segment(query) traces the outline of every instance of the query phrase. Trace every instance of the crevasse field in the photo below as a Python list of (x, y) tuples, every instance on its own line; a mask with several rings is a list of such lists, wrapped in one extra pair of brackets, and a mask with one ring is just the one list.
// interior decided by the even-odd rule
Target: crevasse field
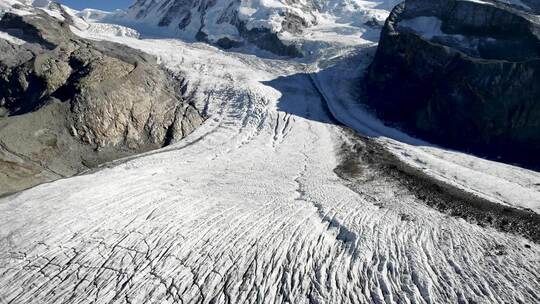
[[(335, 171), (344, 161), (344, 151), (367, 142), (383, 147), (402, 162), (447, 185), (499, 204), (540, 212), (540, 173), (443, 149), (410, 137), (377, 121), (359, 102), (361, 77), (373, 55), (378, 37), (374, 29), (330, 16), (303, 36), (314, 55), (303, 59), (283, 59), (255, 49), (222, 50), (206, 44), (145, 34), (143, 26), (136, 30), (90, 18), (81, 19), (82, 13), (71, 11), (76, 22), (71, 31), (89, 39), (116, 41), (156, 56), (163, 65), (188, 79), (188, 94), (208, 117), (203, 126), (181, 141), (159, 150), (111, 163), (94, 172), (45, 184), (0, 200), (0, 303), (459, 303), (540, 303), (540, 246), (518, 235), (507, 233), (432, 209), (406, 185), (367, 164), (357, 166), (363, 179), (342, 179)], [(360, 10), (383, 21), (390, 4), (362, 0)], [(2, 32), (1, 39), (16, 39)], [(12, 1), (0, 0), (7, 8)]]

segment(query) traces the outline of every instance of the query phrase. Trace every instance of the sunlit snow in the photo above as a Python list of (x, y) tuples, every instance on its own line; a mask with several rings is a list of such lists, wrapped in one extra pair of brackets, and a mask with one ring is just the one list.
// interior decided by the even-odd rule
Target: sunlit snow
[[(377, 36), (348, 35), (337, 14), (311, 33), (328, 48), (302, 60), (269, 59), (236, 51), (226, 51), (204, 44), (172, 39), (138, 39), (136, 32), (82, 20), (72, 30), (78, 35), (92, 39), (116, 41), (155, 55), (167, 68), (187, 78), (189, 94), (209, 119), (187, 138), (166, 148), (109, 164), (95, 172), (42, 185), (0, 200), (0, 298), (12, 303), (244, 303), (363, 303), (540, 302), (540, 246), (521, 237), (487, 228), (437, 211), (425, 205), (401, 184), (377, 178), (352, 186), (337, 176), (334, 170), (340, 163), (339, 148), (354, 140), (337, 121), (369, 136), (409, 164), (442, 181), (499, 203), (540, 211), (540, 173), (527, 170), (432, 146), (384, 125), (362, 107), (356, 87), (373, 54)], [(346, 24), (359, 33), (367, 33), (363, 24)], [(375, 7), (380, 2), (354, 1), (364, 7)], [(341, 36), (348, 42), (344, 47), (339, 40)]]

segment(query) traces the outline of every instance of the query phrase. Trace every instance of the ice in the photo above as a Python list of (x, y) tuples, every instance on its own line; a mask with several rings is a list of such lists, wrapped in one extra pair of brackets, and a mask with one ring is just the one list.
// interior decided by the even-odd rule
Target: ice
[(87, 28), (84, 29), (90, 35), (93, 33), (100, 36), (115, 36), (124, 37), (139, 38), (140, 34), (136, 30), (120, 25), (103, 23), (93, 22), (94, 23), (89, 23)]
[(511, 302), (533, 303), (540, 301), (540, 246), (526, 238), (473, 223), (430, 208), (401, 182), (361, 161), (359, 170), (370, 177), (362, 180), (345, 180), (336, 175), (335, 168), (342, 163), (342, 146), (355, 146), (360, 139), (348, 133), (335, 119), (371, 138), (406, 162), (444, 181), (502, 203), (539, 210), (538, 173), (435, 147), (384, 125), (361, 106), (356, 89), (373, 52), (374, 37), (347, 38), (346, 46), (336, 38), (341, 32), (330, 30), (317, 33), (317, 41), (326, 41), (313, 61), (268, 59), (252, 54), (222, 50), (210, 45), (175, 39), (150, 39), (110, 34), (110, 29), (87, 21), (90, 27), (71, 28), (79, 36), (125, 44), (156, 56), (161, 64), (188, 80), (188, 96), (209, 116), (204, 124), (183, 140), (165, 148), (111, 163), (94, 172), (46, 184), (0, 199), (0, 299), (10, 303), (329, 303), (446, 303), (469, 302), (488, 303)]

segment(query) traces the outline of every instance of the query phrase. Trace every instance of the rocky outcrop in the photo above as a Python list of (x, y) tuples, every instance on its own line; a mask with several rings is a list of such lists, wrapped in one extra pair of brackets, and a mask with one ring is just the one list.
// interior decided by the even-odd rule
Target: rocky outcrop
[(540, 85), (540, 27), (537, 7), (532, 6), (526, 7), (516, 2), (445, 0), (407, 0), (395, 8), (386, 22), (375, 58), (368, 71), (366, 89), (369, 104), (383, 118), (421, 137), (438, 144), (475, 153), (489, 157), (536, 167), (540, 166)]
[(0, 21), (0, 30), (24, 41), (20, 45), (0, 38), (0, 193), (16, 191), (41, 182), (75, 174), (104, 162), (125, 156), (161, 147), (185, 136), (202, 123), (203, 119), (195, 107), (180, 95), (182, 80), (159, 66), (154, 58), (139, 51), (118, 44), (85, 40), (73, 35), (69, 29), (69, 20), (61, 22), (43, 13), (22, 16), (6, 13)]

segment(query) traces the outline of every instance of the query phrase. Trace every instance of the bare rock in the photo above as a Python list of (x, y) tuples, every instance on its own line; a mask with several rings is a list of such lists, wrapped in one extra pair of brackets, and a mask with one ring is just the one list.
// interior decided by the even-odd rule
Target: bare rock
[(367, 74), (368, 102), (378, 114), (387, 121), (395, 123), (414, 134), (435, 143), (492, 158), (533, 167), (539, 167), (540, 140), (540, 21), (534, 8), (494, 1), (430, 0), (407, 0), (395, 8), (386, 22), (375, 58)]
[(189, 134), (203, 122), (203, 118), (192, 104), (181, 96), (180, 85), (183, 81), (158, 65), (153, 57), (125, 46), (107, 42), (90, 41), (74, 36), (65, 22), (61, 22), (45, 14), (22, 16), (6, 13), (0, 21), (0, 29), (26, 41), (24, 45), (16, 45), (0, 39), (0, 50), (4, 51), (0, 57), (0, 169), (0, 194), (20, 190), (36, 184), (75, 174), (114, 159), (162, 147), (167, 144), (177, 141)]

